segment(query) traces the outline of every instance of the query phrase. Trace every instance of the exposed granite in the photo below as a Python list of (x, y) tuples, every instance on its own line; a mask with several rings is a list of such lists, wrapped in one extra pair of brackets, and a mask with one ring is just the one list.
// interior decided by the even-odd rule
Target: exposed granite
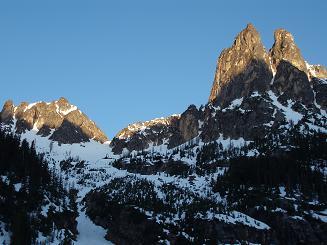
[(85, 142), (93, 139), (102, 143), (108, 140), (104, 133), (96, 126), (94, 122), (90, 120), (87, 116), (77, 109), (77, 107), (70, 104), (66, 98), (61, 98), (58, 100), (50, 103), (40, 102), (30, 104), (23, 102), (16, 107), (13, 104), (11, 100), (6, 102), (0, 115), (1, 122), (6, 124), (13, 123), (16, 119), (15, 132), (19, 134), (26, 132), (26, 130), (35, 130), (40, 136), (48, 136), (51, 134), (50, 138), (61, 143), (71, 144), (76, 143)]
[(232, 47), (223, 50), (219, 57), (214, 80), (209, 99), (209, 103), (214, 101), (220, 105), (224, 106), (236, 98), (247, 96), (254, 91), (258, 91), (262, 92), (268, 89), (272, 76), (272, 72), (270, 68), (269, 59), (268, 55), (263, 45), (259, 34), (252, 24), (248, 24), (246, 28), (241, 32), (237, 36)]

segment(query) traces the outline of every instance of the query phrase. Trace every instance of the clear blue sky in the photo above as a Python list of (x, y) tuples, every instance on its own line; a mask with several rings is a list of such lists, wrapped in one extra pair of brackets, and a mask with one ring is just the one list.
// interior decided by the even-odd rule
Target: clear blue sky
[(23, 101), (33, 102), (41, 100), (50, 101), (63, 96), (76, 105), (100, 126), (111, 139), (122, 128), (130, 123), (183, 112), (190, 103), (198, 105), (206, 103), (212, 82), (217, 58), (222, 49), (231, 45), (236, 34), (250, 22), (254, 24), (260, 33), (267, 49), (271, 47), (273, 40), (273, 31), (281, 26), (292, 32), (303, 55), (310, 63), (327, 64), (327, 25), (326, 21), (327, 1), (266, 1), (170, 0), (128, 1), (92, 0), (54, 0), (26, 1), (4, 0), (0, 2), (0, 77), (1, 87), (0, 100), (2, 104), (9, 97), (16, 103)]

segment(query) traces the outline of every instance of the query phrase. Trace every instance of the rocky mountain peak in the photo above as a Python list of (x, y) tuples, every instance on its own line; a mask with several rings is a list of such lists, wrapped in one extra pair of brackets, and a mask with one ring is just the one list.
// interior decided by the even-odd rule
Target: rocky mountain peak
[(214, 81), (208, 104), (203, 107), (198, 108), (192, 105), (179, 116), (133, 124), (119, 132), (110, 144), (115, 154), (121, 154), (125, 148), (129, 151), (146, 149), (164, 144), (167, 149), (171, 149), (187, 142), (191, 143), (201, 140), (205, 143), (224, 138), (252, 140), (263, 137), (273, 131), (280, 133), (289, 128), (292, 123), (307, 129), (325, 129), (325, 120), (318, 114), (327, 107), (326, 91), (327, 87), (326, 70), (323, 66), (310, 65), (304, 61), (299, 50), (295, 44), (293, 36), (284, 29), (278, 29), (275, 33), (275, 42), (269, 53), (265, 50), (258, 32), (252, 24), (248, 24), (236, 37), (231, 47), (223, 50), (218, 59)]
[(0, 121), (3, 122), (9, 122), (13, 115), (14, 111), (14, 105), (12, 100), (7, 100), (4, 105), (2, 110), (0, 114)]
[(327, 68), (325, 66), (321, 65), (308, 65), (307, 63), (308, 70), (309, 68), (309, 73), (311, 77), (322, 78), (327, 78)]
[(302, 101), (306, 105), (313, 103), (313, 93), (310, 88), (311, 86), (310, 81), (316, 78), (323, 79), (327, 77), (327, 70), (324, 66), (318, 65), (309, 65), (303, 58), (300, 50), (295, 43), (294, 38), (291, 33), (284, 29), (277, 29), (274, 33), (274, 43), (268, 54), (261, 42), (260, 35), (252, 24), (248, 24), (245, 29), (237, 35), (233, 44), (230, 48), (223, 50), (218, 59), (216, 71), (213, 84), (209, 98), (209, 102), (223, 107), (227, 106), (235, 99), (248, 96), (252, 93), (256, 91), (260, 93), (271, 89), (280, 95), (286, 93), (283, 97)]
[(240, 97), (251, 94), (254, 90), (263, 91), (268, 87), (272, 77), (272, 72), (270, 68), (269, 57), (261, 41), (260, 35), (252, 24), (248, 24), (244, 30), (237, 35), (233, 44), (230, 48), (223, 50), (219, 57), (213, 85), (208, 102), (215, 102), (221, 105), (226, 105), (234, 99)]
[(248, 23), (250, 24), (247, 24), (246, 28), (239, 33), (235, 39), (234, 44), (236, 47), (240, 48), (245, 47), (253, 50), (259, 47), (260, 49), (261, 40), (260, 36), (258, 32), (253, 25), (254, 24)]
[(43, 102), (30, 103), (24, 102), (15, 107), (12, 101), (8, 101), (5, 103), (0, 115), (1, 123), (8, 124), (14, 124), (14, 131), (19, 134), (24, 133), (29, 130), (34, 130), (40, 135), (62, 143), (70, 144), (75, 143), (86, 142), (93, 139), (102, 143), (108, 140), (105, 134), (83, 113), (75, 106), (69, 103), (67, 99), (61, 97), (60, 99), (49, 103)]
[(301, 54), (300, 50), (295, 43), (294, 38), (291, 33), (284, 29), (277, 29), (274, 33), (274, 43), (269, 53), (270, 55), (273, 68), (276, 70), (277, 67), (281, 60), (286, 60), (300, 70), (305, 71), (306, 73), (307, 70), (305, 62)]
[(3, 106), (4, 109), (8, 108), (12, 108), (13, 106), (14, 105), (12, 100), (7, 100), (4, 104), (4, 108)]
[(60, 97), (56, 102), (56, 104), (60, 107), (70, 107), (71, 105), (67, 99), (63, 97)]

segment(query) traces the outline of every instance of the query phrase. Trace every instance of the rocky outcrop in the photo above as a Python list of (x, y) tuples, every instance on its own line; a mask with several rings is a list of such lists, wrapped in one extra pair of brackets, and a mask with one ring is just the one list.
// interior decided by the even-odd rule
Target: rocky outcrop
[(56, 129), (50, 137), (51, 140), (57, 141), (64, 144), (70, 144), (75, 143), (86, 142), (90, 139), (80, 126), (74, 124), (65, 119), (57, 130)]
[(6, 101), (0, 114), (0, 121), (6, 123), (12, 123), (12, 119), (14, 114), (14, 108), (13, 101), (11, 100), (7, 100), (9, 101)]
[(327, 80), (317, 79), (319, 78), (315, 78), (311, 80), (314, 91), (315, 99), (315, 103), (322, 109), (327, 110)]
[(169, 149), (184, 143), (192, 139), (198, 135), (199, 131), (199, 123), (202, 118), (202, 113), (192, 104), (185, 112), (180, 115), (175, 115), (165, 118), (161, 118), (143, 122), (132, 124), (121, 130), (111, 142), (110, 145), (113, 149), (113, 152), (120, 155), (125, 147), (129, 152), (134, 150), (139, 151), (146, 149), (151, 146), (156, 146), (166, 144)]
[(224, 50), (219, 57), (214, 80), (209, 99), (209, 102), (215, 102), (220, 105), (224, 106), (236, 98), (247, 96), (254, 91), (258, 91), (262, 92), (268, 89), (272, 76), (272, 72), (270, 68), (269, 59), (268, 55), (262, 43), (259, 34), (252, 24), (248, 24), (246, 28), (237, 36), (232, 47)]
[(74, 110), (66, 115), (62, 123), (53, 134), (51, 137), (51, 139), (64, 143), (68, 143), (72, 142), (75, 143), (89, 141), (87, 140), (93, 138), (103, 143), (108, 140), (102, 131), (97, 127), (93, 121), (89, 120), (87, 116), (78, 110)]
[[(293, 91), (297, 94), (301, 93), (304, 94), (306, 89), (308, 92), (309, 79), (316, 78), (327, 78), (327, 69), (321, 65), (310, 65), (306, 63), (299, 49), (295, 43), (294, 39), (291, 33), (283, 29), (279, 29), (274, 32), (274, 44), (267, 54), (262, 44), (258, 33), (251, 23), (236, 37), (233, 47), (223, 50), (219, 57), (215, 76), (209, 99), (209, 102), (214, 102), (219, 105), (224, 107), (234, 99), (247, 96), (256, 90), (261, 93), (271, 89), (270, 83), (274, 81), (274, 90), (277, 91), (287, 87), (293, 87)], [(305, 95), (304, 102), (307, 104), (313, 102), (313, 94), (309, 93)], [(294, 97), (298, 99), (299, 95)]]
[(327, 74), (326, 69), (322, 66), (309, 65), (303, 58), (290, 33), (283, 29), (276, 30), (274, 34), (275, 41), (268, 54), (263, 46), (259, 34), (252, 24), (248, 24), (246, 28), (238, 34), (231, 48), (223, 50), (219, 57), (213, 85), (211, 91), (208, 104), (201, 109), (191, 106), (177, 118), (163, 122), (154, 120), (148, 122), (131, 125), (127, 128), (122, 130), (111, 143), (115, 153), (120, 154), (125, 147), (129, 151), (146, 149), (151, 145), (156, 146), (164, 143), (170, 148), (178, 146), (195, 138), (200, 139), (204, 142), (210, 142), (218, 139), (222, 136), (223, 138), (252, 140), (265, 137), (270, 133), (282, 133), (290, 127), (289, 122), (295, 123), (299, 127), (307, 128), (311, 127), (322, 128), (326, 127), (326, 118), (322, 115), (318, 115), (321, 109), (327, 109), (327, 83), (325, 78)]
[[(165, 143), (171, 145), (177, 145), (182, 143), (181, 136), (178, 130), (178, 126), (180, 115), (175, 115), (165, 118), (160, 118), (148, 121), (131, 124), (127, 127), (121, 130), (113, 139), (110, 144), (115, 154), (121, 154), (124, 148), (130, 151), (134, 150), (139, 151), (146, 149), (151, 145), (153, 146), (160, 145)], [(173, 138), (170, 142), (169, 139)]]
[(199, 129), (199, 121), (201, 118), (201, 114), (198, 110), (195, 105), (191, 105), (181, 116), (179, 121), (179, 125), (178, 128), (182, 137), (183, 141), (184, 142), (185, 142), (192, 139), (198, 135)]
[(50, 139), (57, 141), (61, 143), (69, 144), (82, 142), (86, 142), (92, 139), (103, 143), (108, 140), (104, 133), (97, 127), (93, 121), (92, 121), (75, 106), (71, 105), (66, 98), (61, 98), (58, 100), (50, 103), (40, 102), (30, 104), (23, 102), (19, 105), (15, 107), (11, 101), (7, 101), (4, 106), (0, 116), (2, 123), (6, 124), (15, 122), (14, 129), (16, 133), (20, 134), (32, 129), (42, 136), (50, 136)]
[(297, 68), (302, 71), (307, 72), (307, 69), (306, 64), (301, 54), (300, 50), (295, 43), (292, 34), (287, 31), (284, 29), (279, 29), (274, 32), (274, 42), (273, 46), (270, 50), (269, 54), (271, 58), (271, 62), (274, 69), (275, 71), (282, 60), (285, 60)]
[(325, 66), (319, 65), (309, 65), (309, 73), (311, 77), (314, 77), (322, 79), (323, 78), (327, 78), (327, 68)]
[(304, 71), (299, 69), (287, 61), (283, 60), (278, 63), (277, 69), (277, 73), (276, 73), (272, 87), (272, 90), (280, 97), (280, 101), (286, 102), (289, 99), (303, 103), (305, 105), (309, 105), (313, 104), (314, 97), (310, 82), (307, 75)]
[(247, 140), (252, 140), (259, 137), (264, 137), (266, 134), (266, 130), (272, 130), (270, 123), (272, 121), (275, 123), (274, 128), (280, 126), (284, 119), (283, 117), (279, 118), (278, 116), (280, 112), (271, 102), (269, 96), (266, 94), (262, 96), (250, 96), (239, 101), (239, 104), (231, 103), (231, 105), (223, 109), (218, 109), (210, 107), (206, 107), (206, 116), (204, 122), (203, 129), (200, 135), (201, 139), (205, 142), (210, 142), (217, 139), (221, 136), (233, 139), (243, 138)]

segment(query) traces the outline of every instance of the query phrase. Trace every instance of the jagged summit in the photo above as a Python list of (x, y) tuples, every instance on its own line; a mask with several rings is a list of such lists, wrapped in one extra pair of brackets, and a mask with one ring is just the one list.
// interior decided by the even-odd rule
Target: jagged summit
[(0, 114), (0, 122), (11, 125), (14, 131), (19, 134), (24, 133), (29, 130), (34, 130), (40, 135), (62, 143), (66, 143), (70, 144), (75, 143), (86, 142), (93, 139), (102, 143), (108, 140), (105, 134), (83, 113), (75, 106), (69, 103), (69, 101), (65, 98), (62, 97), (49, 103), (45, 102), (40, 102), (32, 103), (22, 102), (16, 107), (11, 100), (6, 101)]
[(13, 115), (14, 111), (14, 105), (12, 100), (7, 100), (4, 104), (2, 111), (0, 114), (0, 121), (3, 122), (7, 123), (10, 122), (11, 119)]
[(277, 29), (274, 33), (274, 43), (272, 47), (269, 52), (270, 58), (271, 56), (272, 65), (275, 70), (280, 62), (280, 61), (285, 60), (287, 61), (300, 70), (307, 72), (307, 68), (305, 62), (305, 61), (302, 56), (300, 50), (295, 43), (293, 35), (291, 33), (284, 29)]
[[(223, 106), (228, 105), (232, 100), (250, 95), (253, 91), (263, 92), (271, 89), (277, 91), (274, 84), (276, 82), (279, 87), (293, 89), (294, 92), (298, 93), (297, 88), (306, 89), (311, 86), (308, 81), (314, 78), (327, 78), (327, 69), (320, 65), (309, 65), (304, 59), (299, 49), (295, 43), (294, 38), (291, 33), (284, 29), (277, 29), (274, 33), (274, 43), (271, 49), (267, 53), (261, 41), (260, 35), (252, 24), (248, 24), (236, 37), (232, 47), (223, 50), (218, 59), (217, 67), (212, 88), (208, 101)], [(308, 95), (305, 101), (313, 103), (313, 95)], [(295, 83), (294, 77), (300, 78)], [(289, 80), (294, 81), (289, 84)], [(299, 92), (304, 94), (304, 91)]]
[(327, 84), (327, 72), (323, 66), (313, 66), (304, 61), (299, 49), (295, 44), (293, 36), (284, 29), (275, 30), (275, 42), (269, 53), (263, 46), (259, 33), (252, 24), (248, 24), (236, 37), (231, 47), (223, 50), (219, 57), (215, 77), (208, 104), (198, 109), (194, 106), (191, 106), (177, 118), (164, 125), (159, 121), (149, 121), (153, 123), (142, 123), (130, 126), (124, 129), (111, 141), (112, 151), (119, 154), (124, 151), (143, 150), (147, 148), (164, 144), (169, 150), (185, 143), (200, 140), (205, 143), (224, 138), (236, 139), (253, 140), (260, 138), (264, 138), (273, 133), (286, 134), (289, 128), (295, 125), (303, 130), (325, 131), (327, 102), (326, 94)]
[(70, 102), (65, 98), (64, 97), (60, 97), (56, 102), (59, 106), (60, 107), (69, 107), (70, 106)]
[(268, 55), (261, 41), (260, 35), (252, 24), (248, 24), (245, 29), (238, 34), (232, 46), (232, 47), (223, 50), (218, 60), (213, 86), (210, 94), (209, 101), (217, 100), (219, 104), (226, 105), (234, 99), (252, 93), (254, 89), (261, 90), (265, 90), (268, 86), (272, 78), (272, 72), (270, 68)]
[(249, 23), (244, 30), (241, 31), (237, 36), (234, 42), (234, 45), (237, 46), (246, 45), (251, 49), (256, 48), (261, 43), (260, 36), (258, 32), (252, 23)]

